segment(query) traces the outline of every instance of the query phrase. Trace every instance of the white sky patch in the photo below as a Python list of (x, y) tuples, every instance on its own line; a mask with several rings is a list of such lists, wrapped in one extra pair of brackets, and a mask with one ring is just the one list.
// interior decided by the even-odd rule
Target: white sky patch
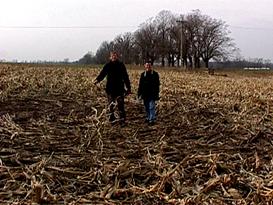
[[(273, 8), (273, 1), (269, 0), (238, 0), (236, 1), (228, 0), (118, 0), (21, 0), (2, 0), (0, 10), (0, 59), (13, 60), (13, 59), (24, 60), (62, 60), (65, 58), (72, 60), (77, 60), (89, 51), (95, 52), (104, 40), (110, 41), (119, 34), (126, 32), (132, 32), (136, 30), (138, 26), (150, 17), (155, 17), (161, 10), (169, 10), (176, 14), (185, 14), (190, 12), (195, 9), (199, 9), (202, 13), (224, 21), (230, 26), (231, 34), (237, 45), (241, 50), (241, 54), (246, 57), (257, 57), (268, 58), (273, 61), (273, 16), (272, 12)], [(22, 28), (24, 27), (41, 27), (39, 28)], [(78, 28), (66, 28), (68, 27), (80, 27)]]

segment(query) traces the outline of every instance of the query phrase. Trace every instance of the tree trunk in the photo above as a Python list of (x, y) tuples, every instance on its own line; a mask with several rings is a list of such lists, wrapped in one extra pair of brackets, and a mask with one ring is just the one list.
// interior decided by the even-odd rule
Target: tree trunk
[(209, 68), (209, 60), (207, 59), (204, 60), (205, 64), (205, 67), (208, 68)]
[(191, 69), (193, 66), (193, 61), (191, 55), (189, 58), (189, 68)]
[(195, 57), (195, 63), (194, 61), (195, 65), (195, 68), (200, 68), (200, 59), (197, 57)]
[(180, 65), (179, 63), (180, 61), (180, 57), (178, 55), (177, 60), (177, 67), (181, 66)]
[(172, 67), (175, 67), (175, 62), (174, 55), (172, 55), (171, 59)]
[(165, 65), (165, 60), (163, 56), (162, 57), (161, 62), (161, 66), (164, 67)]

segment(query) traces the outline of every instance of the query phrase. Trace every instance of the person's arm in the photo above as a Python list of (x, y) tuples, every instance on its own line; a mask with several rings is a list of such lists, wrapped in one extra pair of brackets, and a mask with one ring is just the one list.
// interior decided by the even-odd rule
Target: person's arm
[(156, 100), (159, 100), (160, 84), (159, 74), (157, 73), (156, 72), (155, 79), (155, 91), (156, 97), (155, 95)]
[(131, 86), (128, 73), (126, 68), (124, 64), (122, 62), (123, 77), (124, 82), (127, 89), (127, 93), (129, 93), (130, 95), (131, 91)]
[(96, 84), (103, 80), (106, 76), (108, 72), (108, 68), (107, 63), (102, 69), (100, 73), (95, 80), (95, 84)]
[(143, 89), (143, 75), (142, 73), (139, 81), (138, 92), (138, 98), (141, 98), (142, 97)]

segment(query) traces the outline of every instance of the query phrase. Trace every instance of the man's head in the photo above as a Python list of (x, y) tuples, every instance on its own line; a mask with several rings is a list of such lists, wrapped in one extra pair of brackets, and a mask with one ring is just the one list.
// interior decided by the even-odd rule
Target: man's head
[(111, 53), (110, 51), (110, 59), (111, 61), (115, 61), (118, 60), (118, 53), (116, 51), (112, 51)]
[(146, 70), (147, 71), (148, 71), (152, 70), (152, 66), (151, 61), (146, 61), (144, 65), (144, 66)]

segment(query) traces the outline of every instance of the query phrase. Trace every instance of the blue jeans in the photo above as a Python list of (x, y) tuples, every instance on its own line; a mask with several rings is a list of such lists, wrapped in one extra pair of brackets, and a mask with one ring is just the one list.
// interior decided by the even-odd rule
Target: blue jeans
[(147, 117), (147, 120), (150, 122), (152, 122), (156, 120), (156, 108), (155, 101), (153, 100), (144, 100), (144, 104)]

